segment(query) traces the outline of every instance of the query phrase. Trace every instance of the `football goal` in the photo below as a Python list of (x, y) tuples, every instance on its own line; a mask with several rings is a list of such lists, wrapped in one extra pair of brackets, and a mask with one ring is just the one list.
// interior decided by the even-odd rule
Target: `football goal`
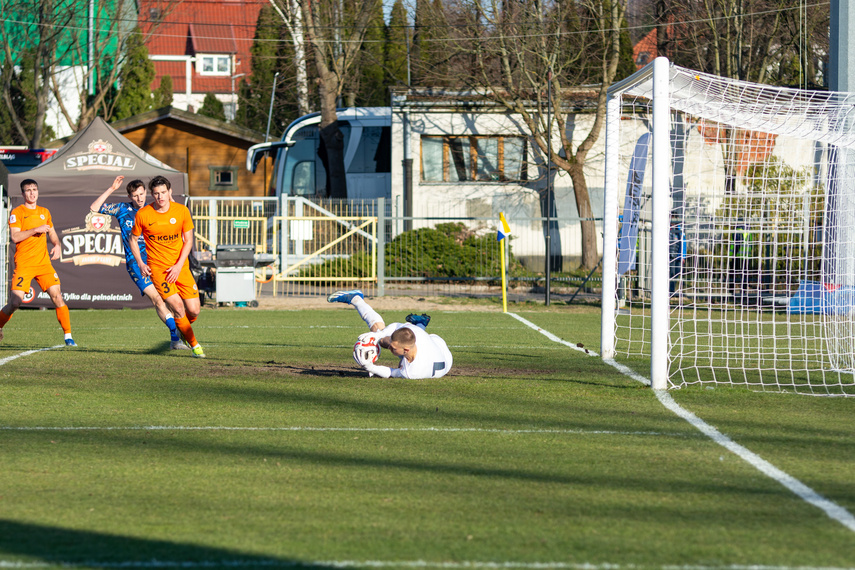
[(604, 358), (624, 359), (632, 366), (649, 363), (653, 388), (662, 389), (698, 384), (747, 386), (753, 389), (855, 397), (855, 95), (772, 87), (713, 76), (676, 66), (660, 58), (610, 89), (607, 106), (601, 351)]

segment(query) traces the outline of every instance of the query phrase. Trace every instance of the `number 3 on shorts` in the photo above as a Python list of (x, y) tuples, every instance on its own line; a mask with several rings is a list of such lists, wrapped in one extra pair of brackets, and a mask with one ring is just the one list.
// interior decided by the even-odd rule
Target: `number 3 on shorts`
[(164, 294), (170, 294), (171, 292), (170, 284), (168, 282), (164, 281), (162, 282), (161, 282), (160, 286)]

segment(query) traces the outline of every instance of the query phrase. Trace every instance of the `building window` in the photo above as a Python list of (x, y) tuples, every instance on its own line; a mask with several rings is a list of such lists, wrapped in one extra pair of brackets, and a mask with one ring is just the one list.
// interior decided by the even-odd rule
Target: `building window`
[(524, 137), (501, 136), (422, 136), (421, 179), (426, 182), (468, 182), (473, 181), (492, 182), (527, 181), (527, 145)]
[(197, 72), (201, 75), (218, 75), (227, 76), (231, 75), (231, 56), (227, 55), (197, 55)]
[(209, 190), (220, 191), (230, 191), (238, 189), (237, 182), (237, 167), (219, 166), (209, 166), (210, 177)]

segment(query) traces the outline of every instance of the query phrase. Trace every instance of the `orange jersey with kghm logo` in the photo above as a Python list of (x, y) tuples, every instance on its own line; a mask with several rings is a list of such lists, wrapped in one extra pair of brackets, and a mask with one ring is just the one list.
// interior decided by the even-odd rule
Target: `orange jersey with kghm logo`
[[(31, 236), (16, 244), (14, 259), (16, 268), (33, 268), (51, 264), (48, 251), (46, 234)], [(46, 224), (53, 227), (51, 215), (48, 209), (38, 206), (32, 209), (23, 204), (11, 210), (9, 218), (9, 228), (17, 228), (23, 231), (29, 230)]]
[(147, 261), (148, 265), (164, 268), (169, 268), (177, 263), (184, 243), (183, 233), (194, 228), (190, 211), (186, 206), (170, 201), (170, 207), (166, 212), (162, 213), (157, 212), (152, 205), (145, 206), (136, 214), (134, 226), (131, 233), (135, 236), (142, 235), (146, 243)]

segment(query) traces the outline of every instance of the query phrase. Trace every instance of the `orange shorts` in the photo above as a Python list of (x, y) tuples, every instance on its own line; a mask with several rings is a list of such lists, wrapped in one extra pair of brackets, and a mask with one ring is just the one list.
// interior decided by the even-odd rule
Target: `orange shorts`
[(199, 296), (198, 288), (194, 278), (189, 268), (189, 264), (185, 264), (176, 281), (172, 283), (166, 282), (166, 272), (170, 269), (157, 266), (150, 266), (152, 273), (150, 278), (163, 300), (177, 294), (183, 299), (188, 299)]
[(26, 292), (30, 291), (32, 279), (35, 279), (42, 290), (46, 292), (51, 286), (60, 284), (59, 278), (51, 264), (33, 267), (21, 266), (16, 266), (12, 276), (11, 289)]

